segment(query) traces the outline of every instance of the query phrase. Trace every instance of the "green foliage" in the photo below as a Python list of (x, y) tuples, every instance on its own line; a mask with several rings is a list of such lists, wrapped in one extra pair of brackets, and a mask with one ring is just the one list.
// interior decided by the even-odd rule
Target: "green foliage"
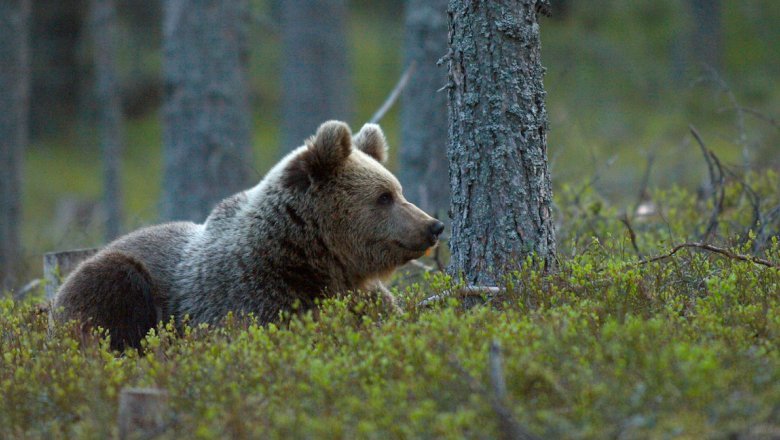
[[(616, 209), (587, 189), (562, 191), (558, 201), (563, 210), (561, 263), (558, 272), (545, 275), (528, 260), (505, 278), (506, 294), (490, 298), (470, 309), (454, 298), (424, 307), (421, 300), (454, 289), (454, 280), (439, 274), (401, 274), (397, 283), (404, 314), (388, 317), (381, 306), (356, 296), (326, 300), (316, 313), (292, 313), (276, 325), (260, 326), (251, 320), (227, 316), (223, 326), (176, 329), (171, 322), (146, 336), (143, 352), (113, 353), (98, 335), (83, 335), (75, 325), (50, 328), (47, 317), (37, 312), (33, 301), (0, 300), (0, 395), (0, 437), (65, 437), (104, 438), (117, 435), (118, 394), (123, 387), (158, 387), (169, 392), (169, 422), (162, 438), (497, 438), (501, 426), (490, 402), (493, 396), (488, 360), (490, 343), (497, 341), (503, 348), (503, 369), (508, 392), (506, 404), (517, 423), (543, 438), (721, 438), (780, 430), (780, 270), (696, 250), (684, 250), (667, 260), (639, 264)], [(663, 252), (674, 242), (700, 234), (710, 206), (682, 190), (676, 189), (652, 195), (664, 214), (634, 223), (637, 244), (648, 256)], [(742, 187), (747, 185), (769, 205), (778, 203), (779, 176), (769, 172), (729, 182), (719, 226), (731, 233), (752, 222), (746, 217)], [(772, 224), (772, 237), (756, 253), (769, 261), (780, 262), (779, 224)], [(731, 253), (750, 254), (759, 234), (722, 241)]]

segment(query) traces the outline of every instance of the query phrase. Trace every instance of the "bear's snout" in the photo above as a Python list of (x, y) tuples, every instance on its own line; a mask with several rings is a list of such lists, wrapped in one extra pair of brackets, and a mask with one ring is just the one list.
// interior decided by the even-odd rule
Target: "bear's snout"
[(444, 230), (445, 226), (441, 221), (434, 219), (434, 222), (430, 224), (428, 229), (431, 243), (432, 245), (437, 243), (439, 237)]

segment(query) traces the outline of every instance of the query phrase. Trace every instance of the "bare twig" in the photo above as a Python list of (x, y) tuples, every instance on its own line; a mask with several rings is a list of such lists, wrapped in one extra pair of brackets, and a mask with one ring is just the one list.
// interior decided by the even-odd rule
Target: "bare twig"
[(708, 167), (710, 177), (713, 202), (713, 210), (702, 238), (706, 242), (716, 230), (718, 225), (718, 218), (723, 208), (723, 203), (725, 196), (724, 182), (725, 182), (723, 170), (719, 160), (712, 151), (707, 148), (699, 133), (692, 124), (688, 127), (701, 149)]
[(394, 104), (407, 84), (416, 69), (416, 62), (412, 62), (400, 78), (398, 82), (385, 101), (381, 106), (374, 114), (369, 121), (371, 123), (377, 123), (381, 120)]
[(758, 119), (762, 120), (779, 129), (780, 129), (780, 123), (777, 119), (762, 112), (756, 109), (735, 105), (725, 108), (720, 109), (721, 112), (726, 111), (730, 111), (743, 112), (752, 116)]
[(680, 250), (684, 248), (692, 248), (704, 250), (722, 255), (728, 258), (752, 263), (776, 269), (780, 269), (780, 264), (761, 258), (753, 256), (739, 254), (732, 252), (727, 249), (715, 246), (710, 244), (698, 242), (687, 242), (676, 245), (667, 253), (638, 261), (635, 265), (642, 265), (670, 258)]
[(454, 357), (450, 357), (450, 364), (463, 378), (470, 389), (474, 392), (483, 395), (488, 399), (499, 422), (499, 433), (502, 439), (511, 440), (534, 440), (539, 439), (519, 424), (508, 404), (502, 362), (500, 346), (495, 340), (490, 345), (489, 360), (489, 367), (492, 390), (487, 389), (461, 366)]
[(636, 239), (636, 234), (630, 222), (629, 215), (625, 212), (620, 220), (626, 227), (628, 231), (630, 240), (633, 248), (639, 258), (643, 258), (643, 255), (638, 246)]

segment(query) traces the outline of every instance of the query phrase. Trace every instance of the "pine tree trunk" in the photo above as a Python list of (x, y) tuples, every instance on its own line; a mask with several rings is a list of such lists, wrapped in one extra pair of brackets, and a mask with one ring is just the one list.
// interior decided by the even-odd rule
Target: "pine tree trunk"
[(280, 0), (283, 56), (282, 77), (282, 154), (302, 145), (305, 139), (314, 133), (321, 123), (329, 119), (349, 120), (351, 116), (352, 95), (346, 38), (347, 24), (347, 9), (345, 0)]
[(554, 264), (555, 244), (552, 217), (552, 196), (546, 145), (548, 123), (544, 101), (545, 93), (542, 82), (544, 70), (540, 63), (540, 40), (537, 8), (550, 7), (544, 0), (510, 0), (476, 1), (461, 0), (449, 2), (450, 85), (449, 94), (449, 158), (452, 195), (452, 227), (450, 272), (476, 284), (495, 284), (506, 271), (517, 267), (528, 255), (535, 254), (548, 269)]
[(117, 237), (122, 231), (122, 196), (120, 175), (124, 136), (122, 108), (116, 62), (117, 46), (117, 15), (114, 0), (91, 0), (91, 27), (94, 45), (93, 52), (95, 71), (97, 113), (103, 162), (104, 183), (103, 194), (103, 206), (106, 217), (105, 226), (105, 234), (107, 241)]
[(436, 64), (447, 52), (447, 0), (409, 0), (407, 4), (405, 55), (407, 67), (414, 64), (414, 75), (404, 91), (401, 114), (402, 144), (400, 155), (399, 178), (403, 185), (405, 197), (427, 212), (442, 218), (449, 208), (449, 183), (447, 163), (447, 94), (440, 90), (447, 82), (447, 68)]
[(29, 24), (31, 9), (31, 0), (4, 0), (0, 5), (0, 75), (0, 134), (0, 291), (13, 287), (16, 281), (16, 272), (19, 267), (20, 252), (21, 190), (22, 153), (28, 142), (29, 91), (30, 84), (29, 61)]
[(191, 220), (201, 222), (220, 199), (247, 187), (251, 161), (251, 119), (247, 78), (248, 60), (248, 32), (249, 5), (247, 0), (164, 0), (163, 48), (164, 104), (163, 109), (164, 171), (161, 216), (167, 220)]

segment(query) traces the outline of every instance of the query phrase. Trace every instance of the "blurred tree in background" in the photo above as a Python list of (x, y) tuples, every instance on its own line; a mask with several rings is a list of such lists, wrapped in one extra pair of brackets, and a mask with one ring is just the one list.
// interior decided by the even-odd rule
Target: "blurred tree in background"
[(22, 155), (28, 141), (28, 119), (30, 78), (29, 65), (29, 31), (32, 0), (8, 0), (0, 3), (0, 92), (0, 152), (0, 290), (9, 289), (15, 286), (19, 269), (21, 265), (20, 236), (19, 232), (21, 225)]
[(450, 192), (446, 152), (447, 138), (447, 93), (442, 89), (447, 83), (446, 66), (437, 64), (447, 53), (447, 0), (408, 0), (406, 7), (405, 31), (406, 37), (404, 48), (406, 66), (413, 66), (412, 79), (404, 91), (401, 112), (401, 141), (398, 175), (403, 186), (405, 197), (425, 211), (446, 220), (449, 207)]
[(122, 231), (123, 201), (120, 178), (121, 162), (124, 140), (124, 130), (120, 88), (117, 70), (117, 36), (118, 26), (115, 0), (90, 0), (90, 28), (94, 44), (93, 48), (95, 71), (95, 96), (98, 107), (98, 118), (97, 122), (103, 159), (103, 209), (105, 216), (105, 238), (109, 241), (119, 236)]
[(281, 153), (285, 153), (303, 144), (304, 140), (313, 134), (322, 121), (333, 119), (349, 121), (352, 115), (352, 80), (350, 72), (346, 34), (348, 30), (346, 0), (279, 0), (281, 41), (283, 53), (282, 68), (282, 95), (281, 110), (282, 114)]
[[(548, 140), (554, 187), (588, 183), (612, 203), (633, 202), (649, 157), (655, 158), (649, 176), (650, 185), (699, 187), (708, 172), (691, 140), (687, 126), (694, 123), (725, 165), (744, 165), (743, 149), (753, 166), (780, 168), (777, 150), (780, 134), (776, 122), (780, 113), (780, 3), (774, 0), (697, 2), (718, 7), (719, 62), (711, 63), (698, 58), (704, 53), (696, 49), (698, 23), (707, 13), (696, 14), (694, 0), (593, 0), (586, 2), (551, 0), (553, 18), (542, 20), (541, 35), (550, 128)], [(95, 208), (103, 187), (98, 145), (95, 55), (86, 31), (87, 2), (42, 0), (33, 4), (31, 43), (33, 110), (33, 145), (25, 153), (22, 232), (27, 266), (37, 270), (40, 253), (49, 250), (98, 245), (104, 241)], [(126, 225), (130, 229), (158, 220), (163, 171), (163, 133), (161, 101), (163, 93), (162, 0), (116, 0), (118, 25), (117, 70), (126, 120), (126, 149), (121, 165)], [(282, 149), (297, 146), (321, 121), (301, 125), (302, 133), (283, 140), (287, 94), (297, 91), (296, 86), (286, 86), (285, 61), (303, 57), (286, 56), (282, 0), (248, 0), (246, 99), (252, 103), (251, 136), (246, 135), (256, 160), (244, 160), (234, 173), (252, 174), (254, 182), (274, 163)], [(406, 30), (403, 3), (396, 0), (341, 1), (341, 9), (342, 61), (327, 60), (329, 66), (347, 66), (348, 113), (322, 116), (346, 118), (357, 127), (377, 109), (404, 69), (412, 51), (402, 40)], [(400, 106), (390, 111), (381, 122), (391, 144), (390, 168), (399, 173), (411, 198), (414, 191), (404, 174), (413, 161), (403, 156), (416, 150), (402, 121), (418, 106), (407, 104), (415, 87), (423, 87), (424, 74), (418, 69)], [(420, 129), (436, 127), (432, 119), (424, 119)], [(329, 22), (335, 18), (321, 13), (318, 22)], [(410, 182), (423, 180), (421, 170)], [(438, 161), (431, 159), (423, 166), (433, 166)], [(213, 186), (227, 189), (228, 181)], [(431, 7), (433, 1), (415, 7)]]
[(34, 0), (32, 8), (31, 39), (31, 67), (32, 75), (30, 107), (30, 130), (34, 138), (44, 135), (54, 135), (66, 129), (83, 104), (84, 88), (84, 76), (90, 71), (89, 60), (84, 57), (81, 50), (87, 16), (87, 7), (86, 0)]
[(217, 202), (229, 195), (244, 189), (249, 183), (249, 164), (251, 160), (251, 132), (248, 81), (248, 47), (249, 3), (245, 0), (225, 2), (218, 0), (164, 0), (163, 46), (164, 58), (163, 76), (164, 80), (163, 137), (165, 149), (164, 159), (165, 165), (161, 206), (161, 217), (166, 220), (187, 220), (202, 222)]

